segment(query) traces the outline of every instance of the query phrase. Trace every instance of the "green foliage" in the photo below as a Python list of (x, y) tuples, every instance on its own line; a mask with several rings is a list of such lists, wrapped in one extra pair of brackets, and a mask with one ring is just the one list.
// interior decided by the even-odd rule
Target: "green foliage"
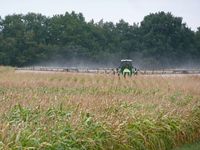
[(176, 150), (199, 150), (200, 148), (200, 142), (192, 144), (187, 144), (179, 148), (173, 149)]
[(150, 68), (155, 67), (162, 67), (177, 66), (190, 60), (193, 61), (189, 63), (198, 63), (200, 54), (199, 29), (196, 33), (187, 27), (180, 17), (175, 17), (170, 13), (160, 12), (146, 16), (140, 25), (136, 24), (131, 25), (122, 20), (115, 24), (101, 20), (97, 23), (94, 23), (94, 21), (86, 22), (83, 15), (81, 13), (77, 14), (75, 12), (69, 13), (66, 12), (64, 15), (56, 15), (52, 17), (47, 17), (40, 14), (30, 13), (25, 15), (19, 14), (8, 15), (3, 19), (0, 18), (0, 64), (3, 65), (22, 66), (51, 61), (51, 62), (59, 60), (59, 63), (64, 64), (71, 61), (76, 60), (76, 64), (82, 63), (81, 60), (86, 60), (90, 62), (95, 62), (101, 64), (111, 63), (119, 65), (119, 59), (126, 58), (131, 58), (141, 66)]
[[(192, 114), (185, 120), (180, 118), (167, 116), (163, 113), (161, 113), (155, 118), (145, 115), (141, 115), (132, 120), (123, 123), (122, 126), (123, 131), (117, 135), (109, 129), (108, 124), (102, 123), (95, 120), (95, 116), (89, 113), (81, 112), (75, 125), (72, 119), (76, 112), (77, 113), (75, 109), (69, 107), (67, 108), (62, 105), (44, 110), (38, 107), (34, 109), (23, 107), (18, 104), (12, 108), (12, 109), (2, 120), (6, 126), (0, 130), (0, 148), (3, 149), (54, 149), (80, 149), (84, 150), (88, 149), (92, 150), (97, 149), (101, 150), (106, 149), (122, 149), (147, 150), (145, 149), (154, 150), (171, 150), (177, 143), (186, 141), (179, 141), (178, 137), (184, 133), (188, 142), (193, 142), (196, 138), (194, 138), (200, 126), (199, 121), (200, 120), (198, 107), (194, 109)], [(121, 141), (120, 142), (121, 138), (125, 140)]]
[(183, 96), (184, 95), (180, 92), (175, 92), (174, 94), (169, 97), (169, 99), (172, 103), (177, 105), (180, 106), (184, 106), (188, 104), (193, 100), (193, 96), (189, 95)]
[(173, 139), (178, 131), (181, 129), (179, 129), (180, 124), (178, 120), (174, 118), (168, 118), (148, 119), (142, 119), (132, 123), (134, 124), (130, 124), (127, 131), (129, 136), (129, 142), (133, 145), (135, 145), (136, 149), (146, 149), (147, 147), (150, 149), (158, 149), (162, 150), (166, 149), (172, 149), (174, 142), (173, 144)]
[(110, 138), (110, 134), (101, 123), (95, 122), (90, 114), (82, 114), (82, 117), (78, 119), (80, 119), (79, 124), (75, 125), (72, 125), (71, 118), (73, 110), (69, 108), (63, 108), (62, 104), (57, 108), (50, 108), (45, 111), (38, 108), (33, 110), (33, 109), (24, 108), (20, 105), (15, 105), (8, 115), (6, 115), (5, 121), (8, 121), (9, 125), (9, 131), (7, 139), (0, 137), (0, 142), (1, 140), (0, 146), (4, 149), (7, 140), (10, 140), (10, 142), (7, 146), (13, 149), (74, 149), (103, 149), (103, 147), (109, 146), (110, 141), (108, 139)]

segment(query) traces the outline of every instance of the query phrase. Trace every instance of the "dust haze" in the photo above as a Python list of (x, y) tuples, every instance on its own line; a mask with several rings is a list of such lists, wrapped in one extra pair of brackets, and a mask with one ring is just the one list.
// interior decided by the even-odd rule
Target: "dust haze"
[(28, 67), (33, 66), (52, 67), (57, 67), (76, 68), (88, 69), (107, 68), (116, 68), (120, 66), (120, 60), (123, 59), (132, 59), (133, 61), (133, 65), (135, 68), (142, 69), (156, 70), (157, 69), (200, 69), (200, 62), (196, 61), (191, 58), (187, 59), (184, 63), (174, 63), (170, 61), (170, 60), (166, 58), (162, 63), (158, 63), (158, 62), (155, 58), (142, 56), (142, 54), (138, 53), (133, 53), (127, 57), (123, 57), (118, 54), (111, 55), (113, 56), (111, 57), (107, 57), (102, 60), (92, 60), (91, 58), (75, 57), (68, 59), (64, 56), (57, 58), (52, 57), (47, 61), (41, 61), (37, 63), (27, 66)]

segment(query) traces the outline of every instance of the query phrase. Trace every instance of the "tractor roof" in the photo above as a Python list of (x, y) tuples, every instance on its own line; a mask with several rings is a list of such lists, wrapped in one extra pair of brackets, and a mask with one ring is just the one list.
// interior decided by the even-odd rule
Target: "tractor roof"
[(130, 59), (122, 59), (121, 62), (132, 62), (132, 60)]

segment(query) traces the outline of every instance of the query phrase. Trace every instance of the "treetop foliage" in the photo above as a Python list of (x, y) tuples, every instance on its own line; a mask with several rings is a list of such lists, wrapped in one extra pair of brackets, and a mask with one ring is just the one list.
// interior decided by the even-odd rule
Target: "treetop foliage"
[(160, 12), (147, 15), (140, 24), (136, 23), (130, 24), (122, 20), (115, 24), (111, 22), (105, 22), (102, 20), (96, 23), (92, 19), (90, 22), (86, 22), (82, 13), (67, 12), (63, 15), (55, 15), (52, 17), (47, 17), (41, 14), (29, 13), (25, 15), (21, 14), (17, 14), (9, 15), (4, 18), (0, 18), (0, 65), (23, 66), (48, 63), (53, 62), (58, 62), (63, 65), (73, 62), (72, 65), (77, 65), (82, 63), (83, 61), (88, 63), (91, 62), (101, 65), (118, 64), (120, 59), (127, 58), (132, 58), (136, 66), (146, 68), (156, 68), (177, 67), (181, 67), (186, 64), (195, 65), (200, 63), (200, 26), (196, 32), (191, 30), (183, 21), (181, 17), (175, 17), (170, 13)]

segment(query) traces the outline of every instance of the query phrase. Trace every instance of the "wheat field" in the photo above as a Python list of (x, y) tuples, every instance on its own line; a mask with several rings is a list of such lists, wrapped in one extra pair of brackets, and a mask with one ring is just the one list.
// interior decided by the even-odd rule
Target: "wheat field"
[(0, 149), (4, 150), (11, 149), (57, 149), (61, 150), (67, 149), (98, 150), (111, 149), (116, 150), (120, 149), (135, 150), (170, 150), (186, 143), (191, 143), (200, 140), (200, 76), (195, 75), (179, 76), (145, 76), (140, 75), (124, 79), (117, 76), (101, 74), (61, 73), (17, 72), (12, 68), (6, 67), (0, 67)]

